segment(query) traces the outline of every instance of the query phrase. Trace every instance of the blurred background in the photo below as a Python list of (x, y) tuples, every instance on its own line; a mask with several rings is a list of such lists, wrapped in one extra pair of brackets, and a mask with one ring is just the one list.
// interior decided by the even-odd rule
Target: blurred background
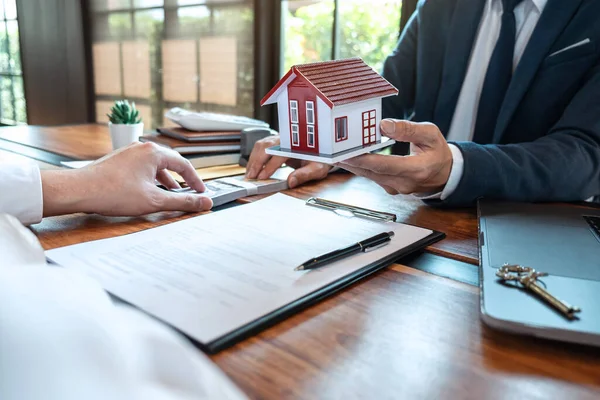
[(257, 108), (258, 101), (293, 64), (359, 56), (379, 72), (386, 56), (393, 50), (401, 28), (414, 10), (416, 0), (100, 0), (0, 0), (0, 123), (4, 125), (29, 124), (49, 125), (88, 122), (107, 122), (106, 112), (114, 100), (125, 98), (136, 102), (148, 129), (170, 124), (163, 116), (166, 110), (177, 106), (192, 110), (221, 112), (260, 118), (272, 123), (275, 110)]

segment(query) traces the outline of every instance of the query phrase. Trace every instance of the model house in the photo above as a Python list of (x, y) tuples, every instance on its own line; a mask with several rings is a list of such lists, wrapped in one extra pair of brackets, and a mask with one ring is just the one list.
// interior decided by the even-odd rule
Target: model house
[(382, 141), (379, 129), (379, 123), (381, 119), (381, 98), (398, 94), (397, 89), (359, 58), (346, 59), (314, 63), (294, 66), (261, 101), (261, 105), (277, 103), (279, 120), (280, 146), (267, 149), (268, 153), (295, 158), (332, 163), (393, 144), (391, 140)]

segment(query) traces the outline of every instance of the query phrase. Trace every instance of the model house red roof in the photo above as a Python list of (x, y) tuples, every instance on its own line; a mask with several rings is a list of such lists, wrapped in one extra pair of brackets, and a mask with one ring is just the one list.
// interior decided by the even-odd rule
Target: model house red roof
[(346, 59), (313, 63), (294, 66), (262, 100), (261, 105), (273, 103), (280, 92), (298, 76), (303, 77), (318, 92), (320, 96), (330, 107), (352, 103), (373, 98), (397, 95), (398, 90), (369, 66), (360, 58)]

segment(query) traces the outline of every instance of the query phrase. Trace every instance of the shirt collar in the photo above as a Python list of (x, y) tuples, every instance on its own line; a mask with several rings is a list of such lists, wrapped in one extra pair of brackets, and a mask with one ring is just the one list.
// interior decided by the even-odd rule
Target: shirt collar
[(538, 10), (541, 13), (544, 9), (548, 0), (531, 0), (534, 5)]
[[(540, 14), (542, 13), (546, 5), (548, 0), (524, 0), (526, 1), (530, 1), (537, 9)], [(496, 0), (489, 0), (490, 4)], [(497, 0), (499, 1), (501, 0)]]

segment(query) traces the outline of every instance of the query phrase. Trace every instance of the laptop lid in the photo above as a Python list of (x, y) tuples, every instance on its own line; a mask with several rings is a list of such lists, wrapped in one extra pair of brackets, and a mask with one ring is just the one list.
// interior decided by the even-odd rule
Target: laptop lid
[[(600, 216), (600, 209), (573, 205), (508, 203), (482, 200), (478, 203), (479, 223), (481, 313), (483, 321), (490, 326), (508, 331), (559, 340), (600, 346), (600, 236), (595, 232), (594, 223)], [(534, 268), (538, 271), (546, 272), (550, 275), (539, 279), (552, 295), (582, 309), (575, 320), (569, 320), (528, 290), (504, 284), (494, 274), (504, 263), (517, 264)]]

